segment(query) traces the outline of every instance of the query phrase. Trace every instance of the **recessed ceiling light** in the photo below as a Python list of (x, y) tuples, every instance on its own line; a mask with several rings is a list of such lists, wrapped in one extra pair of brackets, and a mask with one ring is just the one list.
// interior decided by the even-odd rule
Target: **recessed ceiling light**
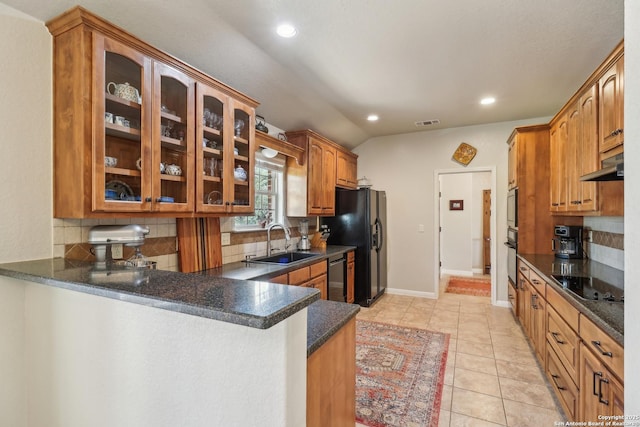
[(495, 103), (496, 99), (493, 97), (488, 97), (484, 98), (479, 102), (483, 105), (489, 105)]
[(370, 114), (367, 118), (368, 121), (374, 122), (379, 120), (379, 116), (375, 114)]
[(289, 38), (293, 37), (297, 34), (297, 30), (293, 25), (286, 23), (285, 23), (278, 26), (276, 31), (278, 35), (285, 38)]

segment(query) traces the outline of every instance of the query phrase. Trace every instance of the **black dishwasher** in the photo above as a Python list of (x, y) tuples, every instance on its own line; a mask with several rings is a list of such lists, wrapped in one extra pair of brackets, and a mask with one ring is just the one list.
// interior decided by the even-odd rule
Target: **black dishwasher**
[(345, 273), (346, 265), (346, 254), (340, 253), (329, 257), (328, 264), (328, 300), (344, 302), (346, 301), (346, 290), (345, 283), (346, 271)]

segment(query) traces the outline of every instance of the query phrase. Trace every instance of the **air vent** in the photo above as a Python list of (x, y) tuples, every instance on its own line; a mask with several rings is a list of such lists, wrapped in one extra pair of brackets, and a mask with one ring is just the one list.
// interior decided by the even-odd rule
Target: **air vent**
[(422, 127), (440, 124), (440, 120), (436, 119), (431, 120), (419, 121), (415, 122), (415, 124), (418, 127)]

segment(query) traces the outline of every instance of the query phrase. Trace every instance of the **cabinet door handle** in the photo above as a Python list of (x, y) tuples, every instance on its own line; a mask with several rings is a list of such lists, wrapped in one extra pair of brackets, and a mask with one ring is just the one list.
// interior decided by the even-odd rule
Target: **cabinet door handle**
[(592, 345), (604, 356), (613, 357), (613, 356), (612, 352), (606, 351), (601, 347), (601, 342), (599, 341), (591, 341)]
[(609, 400), (603, 399), (602, 388), (602, 383), (608, 384), (609, 382), (610, 381), (606, 378), (600, 378), (599, 381), (599, 392), (598, 396), (599, 402), (608, 406), (609, 404)]
[(148, 202), (152, 202), (152, 197), (146, 197), (145, 200), (145, 202), (150, 203)]
[(557, 380), (559, 377), (558, 375), (552, 374), (551, 375), (552, 379), (554, 383), (554, 384), (558, 390), (566, 390), (566, 388), (559, 385), (557, 381)]
[[(597, 376), (601, 377), (603, 376), (602, 372), (593, 372), (593, 395), (596, 396), (601, 396), (601, 395), (600, 391), (597, 391), (596, 388), (596, 378)], [(601, 387), (601, 384), (600, 385)]]
[(558, 340), (559, 333), (557, 332), (551, 332), (551, 334), (553, 337), (556, 343), (561, 344), (562, 346), (566, 342), (559, 339)]
[(538, 295), (535, 294), (531, 296), (531, 308), (534, 309), (538, 309), (537, 304), (535, 302), (538, 296)]

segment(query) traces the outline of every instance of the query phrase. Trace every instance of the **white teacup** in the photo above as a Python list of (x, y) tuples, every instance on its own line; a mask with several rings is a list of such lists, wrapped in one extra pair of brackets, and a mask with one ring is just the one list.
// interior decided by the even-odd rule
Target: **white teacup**
[(165, 169), (165, 173), (169, 175), (179, 176), (182, 175), (182, 170), (179, 165), (171, 164), (170, 165), (166, 165)]

